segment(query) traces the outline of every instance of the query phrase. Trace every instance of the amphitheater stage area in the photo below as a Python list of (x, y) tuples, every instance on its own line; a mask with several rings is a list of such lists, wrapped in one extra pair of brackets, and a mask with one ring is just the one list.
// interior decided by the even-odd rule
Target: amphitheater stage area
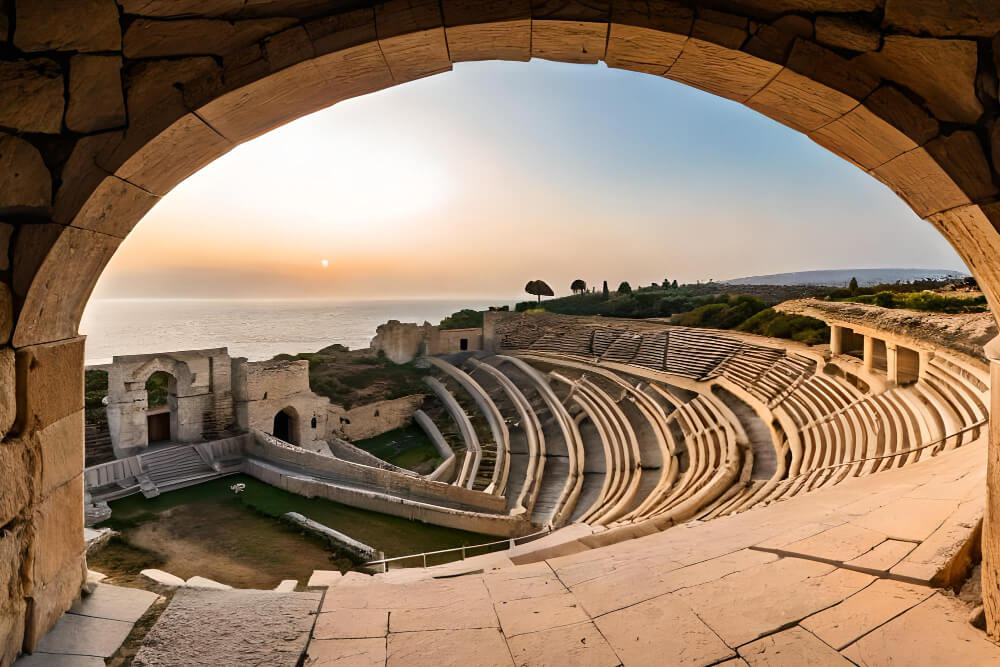
[(656, 534), (582, 551), (577, 526), (566, 528), (511, 558), (498, 554), (425, 570), (399, 570), (373, 576), (347, 575), (327, 590), (309, 647), (307, 664), (474, 665), (829, 664), (885, 665), (1000, 664), (1000, 649), (967, 622), (969, 608), (948, 591), (928, 585), (954, 555), (950, 546), (967, 539), (982, 508), (984, 441), (945, 455), (876, 476), (858, 478), (780, 503), (713, 520), (690, 522)]

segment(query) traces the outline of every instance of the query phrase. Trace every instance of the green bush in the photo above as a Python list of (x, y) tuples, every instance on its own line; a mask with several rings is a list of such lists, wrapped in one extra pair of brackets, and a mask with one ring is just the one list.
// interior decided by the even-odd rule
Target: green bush
[(441, 329), (457, 329), (482, 327), (483, 323), (483, 313), (470, 309), (463, 309), (441, 320), (439, 327)]

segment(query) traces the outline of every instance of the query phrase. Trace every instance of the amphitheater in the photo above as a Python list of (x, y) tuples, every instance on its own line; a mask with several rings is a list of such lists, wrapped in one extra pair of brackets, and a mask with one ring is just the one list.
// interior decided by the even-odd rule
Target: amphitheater
[[(1000, 632), (1000, 436), (990, 422), (991, 384), (1000, 380), (1000, 349), (993, 340), (950, 346), (954, 331), (925, 339), (880, 332), (870, 322), (834, 321), (829, 354), (732, 335), (670, 329), (661, 323), (563, 323), (538, 320), (483, 329), (483, 354), (440, 358), (443, 391), (473, 391), (496, 432), (493, 451), (470, 438), (454, 459), (454, 481), (419, 480), (428, 491), (407, 506), (430, 507), (425, 494), (479, 500), (476, 509), (454, 499), (433, 512), (510, 525), (510, 536), (554, 529), (501, 553), (433, 568), (392, 569), (379, 575), (316, 573), (312, 592), (179, 591), (148, 637), (134, 664), (296, 664), (305, 652), (307, 664), (987, 664), (996, 662)], [(152, 601), (126, 602), (119, 587), (100, 587), (85, 598), (83, 373), (84, 343), (77, 326), (90, 292), (112, 254), (142, 216), (181, 180), (235, 146), (292, 119), (351, 97), (448, 70), (455, 61), (538, 58), (622, 68), (679, 81), (746, 106), (800, 132), (887, 185), (954, 246), (982, 287), (994, 313), (1000, 312), (1000, 135), (998, 85), (1000, 6), (993, 0), (653, 0), (566, 2), (542, 0), (358, 0), (8, 0), (0, 5), (0, 433), (0, 664), (102, 664), (108, 637), (125, 632)], [(967, 611), (950, 594), (980, 555), (985, 634), (966, 623)], [(309, 453), (261, 438), (229, 449), (235, 465), (247, 465), (247, 446), (290, 461)], [(105, 645), (73, 654), (80, 637)]]

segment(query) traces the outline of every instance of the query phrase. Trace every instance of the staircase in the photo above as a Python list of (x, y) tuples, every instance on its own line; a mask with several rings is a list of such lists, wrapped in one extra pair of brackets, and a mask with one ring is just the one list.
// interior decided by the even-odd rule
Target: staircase
[(192, 445), (181, 445), (161, 448), (142, 454), (141, 459), (146, 476), (153, 487), (152, 489), (142, 488), (143, 494), (151, 498), (162, 492), (195, 484), (220, 475), (202, 457)]

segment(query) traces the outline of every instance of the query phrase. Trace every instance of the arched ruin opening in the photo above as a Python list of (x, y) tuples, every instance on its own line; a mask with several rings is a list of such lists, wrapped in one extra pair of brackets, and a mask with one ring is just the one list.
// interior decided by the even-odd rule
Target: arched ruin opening
[[(785, 16), (762, 2), (738, 3), (732, 14), (662, 2), (551, 6), (545, 4), (385, 3), (342, 13), (294, 10), (267, 34), (228, 48), (182, 34), (144, 46), (124, 37), (119, 5), (109, 1), (110, 14), (82, 13), (77, 3), (64, 3), (61, 16), (19, 11), (32, 2), (17, 0), (18, 20), (10, 23), (13, 45), (4, 55), (11, 79), (19, 81), (1, 124), (0, 210), (6, 217), (0, 237), (8, 248), (0, 292), (3, 372), (0, 430), (11, 447), (33, 447), (32, 454), (14, 458), (8, 479), (34, 479), (27, 462), (82, 457), (83, 340), (77, 336), (78, 321), (98, 275), (130, 229), (174, 185), (235, 145), (290, 120), (336, 102), (449, 69), (453, 61), (539, 58), (609, 65), (670, 78), (744, 104), (803, 133), (889, 186), (955, 246), (986, 294), (994, 313), (1000, 311), (1000, 191), (988, 137), (996, 133), (996, 76), (990, 41), (996, 26), (995, 10), (982, 4), (983, 22), (965, 16), (958, 27), (932, 16), (906, 17), (868, 27), (875, 46), (837, 45), (823, 37), (811, 3), (791, 3), (799, 12)], [(0, 657), (32, 648), (73, 600), (83, 578), (82, 477), (79, 467), (41, 485), (17, 486), (0, 519), (4, 551), (25, 556), (1, 603), (17, 621), (0, 631)], [(996, 598), (1000, 541), (995, 519), (984, 524), (985, 589)], [(1000, 515), (1000, 444), (991, 445), (987, 518)], [(53, 53), (99, 52), (110, 61), (78, 70), (47, 57)], [(1000, 634), (1000, 602), (987, 600), (987, 617), (993, 634)], [(857, 20), (857, 3), (830, 2), (827, 6)], [(63, 34), (49, 26), (92, 23), (91, 30)], [(45, 516), (68, 516), (64, 528), (42, 524)], [(58, 444), (43, 444), (51, 428), (66, 432)], [(223, 17), (216, 3), (206, 2), (205, 13)], [(102, 113), (80, 114), (98, 99)], [(274, 2), (274, 16), (286, 3)]]
[(148, 444), (173, 441), (177, 441), (177, 381), (175, 377), (165, 371), (157, 371), (150, 375), (145, 384), (147, 397), (146, 418)]
[(291, 407), (286, 407), (275, 414), (273, 421), (272, 435), (277, 438), (288, 443), (298, 445), (301, 441), (299, 437), (299, 421), (297, 412)]

